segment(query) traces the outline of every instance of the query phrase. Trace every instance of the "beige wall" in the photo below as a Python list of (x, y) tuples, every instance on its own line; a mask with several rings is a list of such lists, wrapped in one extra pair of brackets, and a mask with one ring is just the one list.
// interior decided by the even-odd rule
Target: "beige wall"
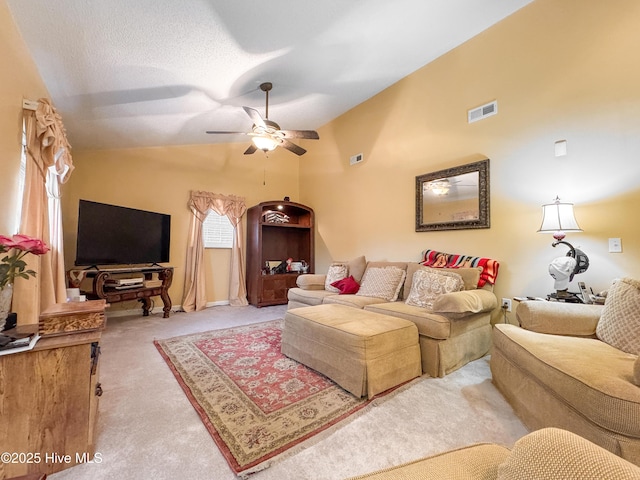
[(21, 155), (22, 117), (22, 98), (37, 100), (39, 98), (48, 96), (46, 89), (20, 35), (17, 30), (4, 0), (0, 4), (0, 58), (4, 67), (0, 70), (0, 163), (1, 167), (0, 184), (0, 203), (3, 207), (0, 211), (0, 235), (11, 235), (17, 232), (17, 223), (16, 216), (21, 200), (18, 194), (18, 179)]
[[(191, 190), (199, 190), (246, 197), (247, 208), (265, 200), (277, 200), (289, 196), (293, 202), (298, 200), (298, 160), (286, 151), (271, 152), (267, 158), (261, 151), (249, 157), (242, 154), (248, 144), (244, 143), (233, 144), (110, 150), (74, 151), (75, 170), (65, 189), (63, 201), (66, 267), (72, 268), (75, 257), (78, 200), (82, 199), (171, 214), (171, 234), (170, 265), (175, 266), (174, 279), (170, 294), (174, 305), (181, 305), (184, 284), (186, 251), (190, 214), (187, 205)], [(228, 301), (230, 249), (206, 249), (205, 254), (205, 266), (207, 274), (207, 301), (211, 303)], [(135, 308), (135, 302), (112, 305), (112, 310)]]
[[(181, 303), (184, 274), (184, 260), (189, 214), (185, 206), (191, 189), (245, 196), (249, 205), (286, 196), (311, 206), (317, 212), (317, 270), (325, 269), (331, 259), (345, 259), (364, 254), (371, 260), (417, 260), (425, 247), (493, 257), (502, 263), (496, 292), (498, 296), (545, 295), (554, 287), (546, 267), (553, 258), (566, 253), (565, 247), (551, 248), (551, 236), (535, 233), (540, 224), (540, 206), (557, 196), (576, 204), (576, 216), (585, 233), (569, 235), (567, 239), (590, 255), (591, 268), (576, 279), (603, 290), (615, 276), (640, 276), (640, 228), (635, 211), (640, 204), (640, 134), (640, 65), (634, 58), (640, 39), (640, 3), (634, 0), (538, 0), (489, 30), (428, 65), (320, 129), (321, 140), (308, 144), (309, 152), (299, 160), (287, 151), (242, 156), (246, 144), (73, 152), (76, 169), (65, 189), (63, 204), (67, 266), (74, 262), (77, 201), (81, 198), (172, 214), (171, 264), (177, 268), (171, 294), (175, 304)], [(418, 175), (486, 158), (491, 158), (491, 229), (415, 233), (415, 181)], [(0, 180), (0, 197), (6, 207), (0, 215), (1, 234), (11, 230), (16, 203), (15, 184), (20, 152), (20, 99), (44, 97), (47, 93), (12, 23), (4, 2), (0, 2), (0, 54), (13, 67), (0, 73), (0, 150), (4, 172)], [(228, 292), (228, 252), (207, 251), (208, 302), (224, 301)], [(471, 125), (466, 122), (466, 110), (498, 99), (499, 114)], [(607, 238), (622, 237), (623, 253), (607, 253)], [(554, 141), (568, 140), (568, 156), (554, 157)], [(362, 151), (366, 161), (350, 168), (348, 157)]]
[[(640, 228), (636, 211), (640, 204), (640, 66), (635, 53), (640, 42), (640, 2), (629, 0), (603, 2), (596, 0), (537, 0), (499, 24), (409, 76), (319, 130), (321, 141), (301, 162), (300, 189), (302, 201), (314, 207), (318, 224), (316, 264), (321, 269), (332, 259), (347, 259), (363, 254), (374, 260), (419, 260), (421, 251), (427, 248), (492, 257), (502, 262), (496, 292), (499, 298), (523, 295), (541, 296), (553, 291), (553, 281), (546, 271), (549, 261), (568, 252), (564, 246), (551, 247), (552, 236), (536, 233), (541, 221), (541, 204), (551, 202), (556, 195), (575, 204), (576, 216), (585, 233), (570, 234), (566, 239), (585, 251), (592, 262), (588, 272), (575, 277), (572, 287), (581, 279), (597, 290), (606, 288), (614, 277), (640, 274)], [(415, 176), (478, 160), (485, 156), (491, 159), (491, 229), (415, 233)], [(468, 125), (467, 110), (497, 99), (498, 115)], [(622, 237), (623, 253), (608, 253), (607, 238)], [(554, 141), (568, 141), (568, 156), (554, 157)], [(349, 167), (349, 156), (363, 152), (363, 162)]]

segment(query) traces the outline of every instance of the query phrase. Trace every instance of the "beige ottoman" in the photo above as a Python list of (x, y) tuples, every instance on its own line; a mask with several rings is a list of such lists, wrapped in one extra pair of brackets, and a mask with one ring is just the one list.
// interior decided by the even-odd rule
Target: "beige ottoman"
[(336, 304), (323, 305), (297, 308), (286, 311), (282, 336), (282, 354), (302, 363), (327, 376), (343, 388), (358, 397), (370, 397), (421, 375), (421, 361), (417, 326), (412, 322), (407, 320)]

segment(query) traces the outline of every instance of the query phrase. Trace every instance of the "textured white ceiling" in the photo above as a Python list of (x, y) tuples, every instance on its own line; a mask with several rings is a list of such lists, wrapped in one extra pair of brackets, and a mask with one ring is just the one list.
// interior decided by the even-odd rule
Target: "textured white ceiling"
[(72, 148), (99, 148), (174, 145), (246, 141), (246, 136), (206, 135), (205, 130), (249, 131), (252, 123), (241, 107), (245, 105), (256, 108), (264, 115), (265, 94), (257, 87), (266, 80), (275, 84), (270, 95), (269, 117), (285, 129), (316, 129), (482, 31), (533, 0), (266, 0), (57, 0), (6, 0), (11, 12), (55, 104), (63, 118)]

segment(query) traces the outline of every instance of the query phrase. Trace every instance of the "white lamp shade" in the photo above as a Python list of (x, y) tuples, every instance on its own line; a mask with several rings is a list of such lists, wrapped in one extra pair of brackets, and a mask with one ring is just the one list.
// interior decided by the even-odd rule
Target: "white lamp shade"
[(265, 151), (270, 151), (274, 150), (277, 146), (277, 142), (272, 138), (268, 136), (252, 136), (252, 140), (255, 146), (259, 149)]
[(543, 216), (542, 223), (538, 232), (543, 233), (568, 232), (582, 232), (583, 230), (579, 226), (575, 218), (573, 210), (573, 204), (569, 203), (561, 203), (557, 198), (555, 203), (543, 205)]

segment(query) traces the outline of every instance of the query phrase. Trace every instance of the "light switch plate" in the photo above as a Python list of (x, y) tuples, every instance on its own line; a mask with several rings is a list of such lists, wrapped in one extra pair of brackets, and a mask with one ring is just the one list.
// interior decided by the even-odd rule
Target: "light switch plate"
[(622, 251), (621, 238), (609, 238), (608, 242), (609, 244), (609, 252), (612, 253), (621, 253)]

